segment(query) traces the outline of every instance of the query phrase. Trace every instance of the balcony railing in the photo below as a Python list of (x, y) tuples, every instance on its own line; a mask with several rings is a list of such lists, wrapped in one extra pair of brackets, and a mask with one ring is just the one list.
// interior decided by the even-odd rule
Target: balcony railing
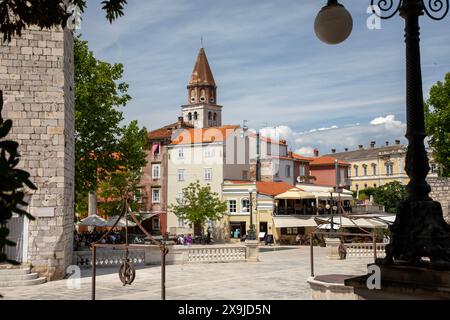
[[(310, 207), (308, 208), (275, 208), (274, 211), (274, 215), (276, 216), (291, 215), (323, 215), (330, 214), (330, 210), (323, 208)], [(348, 213), (352, 212), (352, 207), (350, 206), (344, 206), (343, 208), (346, 213)]]

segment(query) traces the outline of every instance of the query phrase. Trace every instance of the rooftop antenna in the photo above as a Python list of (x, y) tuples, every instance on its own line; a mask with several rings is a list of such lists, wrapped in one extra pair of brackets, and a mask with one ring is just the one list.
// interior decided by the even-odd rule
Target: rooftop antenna
[(204, 48), (203, 38), (203, 34), (201, 37), (201, 47)]

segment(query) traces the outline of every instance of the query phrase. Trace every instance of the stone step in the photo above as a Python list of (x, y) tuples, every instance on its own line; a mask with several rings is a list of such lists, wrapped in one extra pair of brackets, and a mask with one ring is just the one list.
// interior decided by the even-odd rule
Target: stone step
[(5, 281), (1, 281), (0, 279), (0, 287), (14, 287), (29, 286), (42, 284), (46, 282), (46, 278), (41, 277), (42, 278), (33, 279), (29, 280), (25, 280)]
[(30, 280), (39, 278), (39, 276), (37, 273), (19, 274), (13, 274), (7, 275), (0, 273), (0, 282), (8, 281), (23, 280)]
[(21, 267), (23, 268), (16, 268), (0, 269), (0, 276), (9, 275), (23, 275), (28, 274), (31, 272), (29, 268), (25, 268)]

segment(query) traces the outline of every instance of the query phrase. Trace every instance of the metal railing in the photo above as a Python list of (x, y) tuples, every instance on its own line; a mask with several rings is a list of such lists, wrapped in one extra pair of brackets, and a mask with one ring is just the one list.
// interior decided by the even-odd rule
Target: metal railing
[[(106, 249), (98, 249), (96, 253), (96, 257), (95, 261), (97, 267), (108, 267), (121, 265), (125, 260), (125, 255), (123, 250)], [(92, 255), (91, 251), (75, 251), (73, 258), (74, 259), (73, 263), (80, 267), (92, 267)], [(135, 265), (145, 265), (145, 250), (129, 250), (129, 260)]]
[[(386, 243), (346, 243), (345, 246), (346, 247), (347, 257), (370, 257), (374, 256), (374, 251), (376, 251), (376, 256), (380, 258), (386, 257), (385, 256)], [(376, 249), (374, 249), (374, 244), (375, 246)]]

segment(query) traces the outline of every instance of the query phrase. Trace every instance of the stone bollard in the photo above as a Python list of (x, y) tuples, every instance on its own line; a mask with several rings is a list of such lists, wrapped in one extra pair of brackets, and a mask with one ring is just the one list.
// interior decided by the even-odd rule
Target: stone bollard
[(257, 240), (247, 240), (245, 241), (246, 249), (246, 261), (249, 262), (259, 262), (259, 256), (258, 258), (259, 248), (259, 241)]
[(340, 260), (341, 258), (339, 254), (339, 246), (341, 242), (339, 238), (326, 238), (325, 241), (326, 244), (327, 258), (331, 260)]

